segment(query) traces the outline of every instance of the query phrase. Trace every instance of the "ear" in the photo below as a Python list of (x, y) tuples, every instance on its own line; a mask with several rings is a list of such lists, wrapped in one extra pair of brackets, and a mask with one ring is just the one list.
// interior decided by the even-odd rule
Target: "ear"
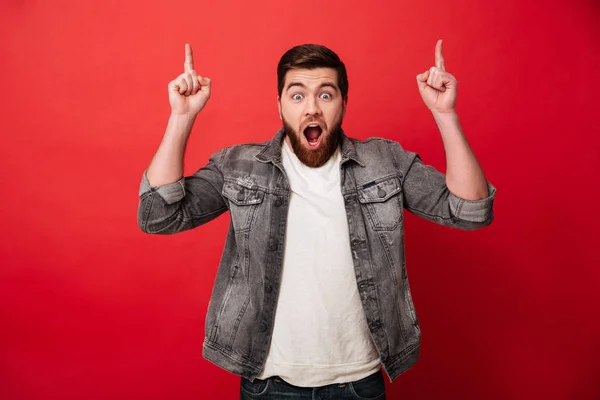
[(346, 96), (343, 100), (343, 110), (342, 117), (344, 117), (346, 112), (348, 99), (348, 95), (346, 95)]
[(278, 106), (279, 116), (282, 121), (282, 116), (281, 99), (279, 95), (277, 98)]

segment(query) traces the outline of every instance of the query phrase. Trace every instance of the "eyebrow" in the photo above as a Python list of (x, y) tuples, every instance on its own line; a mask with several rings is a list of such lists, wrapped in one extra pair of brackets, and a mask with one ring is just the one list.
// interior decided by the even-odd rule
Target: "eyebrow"
[[(300, 82), (296, 82), (292, 81), (287, 85), (286, 92), (288, 92), (292, 87), (296, 86), (307, 90), (307, 86)], [(318, 88), (321, 89), (325, 87), (330, 87), (334, 89), (334, 90), (338, 90), (338, 89), (337, 85), (331, 82), (325, 82), (321, 84), (320, 84)]]

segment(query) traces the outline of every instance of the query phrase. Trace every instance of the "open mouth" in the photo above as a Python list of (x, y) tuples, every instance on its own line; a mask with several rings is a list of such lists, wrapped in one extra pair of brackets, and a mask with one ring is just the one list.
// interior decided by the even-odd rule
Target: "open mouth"
[(305, 128), (303, 132), (310, 148), (318, 147), (321, 141), (323, 131), (319, 124), (313, 123), (315, 124), (310, 124)]

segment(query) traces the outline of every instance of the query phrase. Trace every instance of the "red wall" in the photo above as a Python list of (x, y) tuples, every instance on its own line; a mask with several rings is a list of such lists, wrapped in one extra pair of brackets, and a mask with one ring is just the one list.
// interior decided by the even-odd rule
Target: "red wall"
[(490, 181), (498, 188), (493, 225), (471, 233), (441, 227), (407, 216), (407, 251), (409, 274), (423, 332), (422, 355), (417, 365), (389, 386), (389, 399), (599, 399), (600, 393), (600, 269), (598, 239), (599, 70), (600, 6), (591, 0), (473, 2), (432, 0), (387, 2), (309, 1), (152, 2), (132, 1), (39, 2), (11, 0), (0, 3), (1, 126), (0, 167), (0, 399), (236, 399), (239, 379), (201, 359), (205, 313), (228, 223), (228, 215), (198, 229), (170, 237), (148, 236), (139, 231), (136, 221), (139, 180), (159, 143), (168, 118), (167, 83), (182, 71), (185, 41), (194, 44), (197, 71), (213, 79), (213, 97), (198, 119), (188, 149), (185, 172), (192, 173), (217, 149), (236, 143), (269, 139), (280, 126), (276, 106), (276, 63), (285, 50), (299, 43), (316, 42), (332, 47), (346, 62), (350, 76), (349, 108), (344, 127), (350, 135), (362, 138), (374, 135), (395, 139), (443, 171), (444, 150), (432, 119), (419, 97), (414, 75), (433, 65), (435, 40), (443, 38), (447, 69), (459, 80), (458, 114)]

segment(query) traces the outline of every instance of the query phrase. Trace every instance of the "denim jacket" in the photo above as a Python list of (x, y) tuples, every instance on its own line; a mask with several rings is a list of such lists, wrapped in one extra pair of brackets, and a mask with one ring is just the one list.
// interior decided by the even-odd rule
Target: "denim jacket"
[[(158, 187), (151, 187), (144, 173), (141, 184), (138, 223), (143, 232), (155, 234), (170, 234), (194, 228), (230, 210), (230, 225), (207, 312), (203, 353), (206, 359), (233, 373), (252, 380), (261, 372), (269, 350), (281, 277), (290, 189), (281, 160), (281, 147), (285, 132), (281, 128), (273, 139), (264, 143), (236, 145), (216, 152), (205, 167), (177, 182)], [(490, 224), (493, 218), (492, 207), (495, 188), (488, 183), (489, 197), (470, 202), (453, 195), (447, 188), (444, 175), (432, 167), (424, 165), (417, 154), (403, 150), (397, 142), (379, 138), (371, 138), (364, 141), (355, 140), (341, 133), (341, 190), (345, 204), (356, 282), (372, 338), (391, 381), (411, 367), (418, 360), (421, 334), (408, 283), (404, 251), (404, 209), (433, 222), (462, 229), (476, 229)]]

